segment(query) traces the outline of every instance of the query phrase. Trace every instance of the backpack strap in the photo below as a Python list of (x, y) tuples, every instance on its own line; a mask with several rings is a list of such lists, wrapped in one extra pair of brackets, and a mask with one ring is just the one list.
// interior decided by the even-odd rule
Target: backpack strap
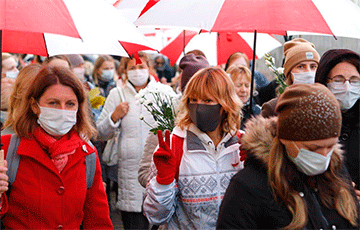
[(12, 134), (9, 146), (7, 153), (6, 159), (8, 163), (8, 169), (7, 174), (9, 178), (9, 185), (12, 185), (16, 178), (17, 172), (19, 166), (20, 158), (21, 158), (20, 155), (17, 154), (17, 149), (20, 143), (21, 138), (16, 135), (17, 134)]
[[(91, 188), (93, 184), (95, 174), (96, 166), (96, 156), (97, 158), (96, 152), (94, 152), (90, 154), (85, 156), (86, 170), (86, 177), (87, 189)], [(88, 143), (91, 147), (95, 147), (94, 146), (89, 140)]]
[[(13, 184), (16, 178), (17, 172), (19, 165), (21, 156), (15, 153), (17, 153), (17, 149), (20, 143), (21, 138), (16, 135), (16, 134), (12, 134), (9, 146), (7, 153), (6, 159), (8, 163), (8, 169), (7, 174), (9, 178), (9, 185)], [(86, 175), (87, 189), (91, 188), (93, 184), (95, 174), (96, 166), (96, 154), (94, 151), (92, 154), (85, 156), (86, 168)], [(88, 144), (93, 147), (93, 145), (89, 140)]]
[(184, 138), (182, 138), (176, 135), (173, 135), (172, 138), (172, 148), (174, 151), (175, 155), (177, 158), (177, 170), (175, 176), (176, 181), (178, 181), (179, 173), (179, 168), (183, 154), (183, 148)]

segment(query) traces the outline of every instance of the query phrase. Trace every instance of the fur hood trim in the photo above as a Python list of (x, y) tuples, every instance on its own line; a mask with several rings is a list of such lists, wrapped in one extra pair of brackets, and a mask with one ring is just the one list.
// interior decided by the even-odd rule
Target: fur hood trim
[[(245, 125), (245, 134), (241, 137), (242, 149), (246, 150), (248, 155), (254, 156), (261, 161), (266, 165), (268, 165), (268, 158), (270, 149), (277, 132), (277, 123), (278, 117), (265, 118), (261, 116), (257, 116), (248, 120)], [(341, 162), (343, 159), (343, 150), (341, 150), (341, 144), (337, 143), (334, 148), (334, 153), (340, 156)]]

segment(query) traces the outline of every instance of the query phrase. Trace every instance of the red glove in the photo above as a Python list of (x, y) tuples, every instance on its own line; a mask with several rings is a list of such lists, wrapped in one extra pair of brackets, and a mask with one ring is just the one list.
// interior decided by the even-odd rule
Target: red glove
[(240, 154), (239, 152), (240, 157), (240, 161), (245, 161), (246, 159), (247, 154), (246, 150), (242, 149), (241, 140), (241, 136), (242, 138), (243, 133), (238, 132), (237, 135), (239, 139), (240, 148), (239, 146)]
[(157, 169), (157, 174), (156, 179), (158, 183), (163, 185), (167, 185), (173, 182), (174, 180), (177, 169), (176, 168), (176, 160), (174, 154), (174, 153), (170, 148), (170, 132), (169, 130), (165, 130), (165, 143), (164, 141), (162, 133), (159, 129), (157, 132), (159, 144), (159, 147), (157, 151), (153, 154), (153, 158), (155, 165)]

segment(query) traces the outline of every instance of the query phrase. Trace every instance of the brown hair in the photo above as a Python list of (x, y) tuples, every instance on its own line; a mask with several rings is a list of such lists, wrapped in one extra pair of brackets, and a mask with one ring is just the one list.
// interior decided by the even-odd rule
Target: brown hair
[(115, 66), (114, 58), (112, 56), (108, 55), (100, 55), (96, 60), (94, 64), (93, 73), (92, 73), (94, 81), (95, 84), (98, 85), (98, 80), (101, 74), (100, 74), (99, 70), (101, 66), (105, 61), (109, 61), (114, 63), (114, 68)]
[(231, 63), (240, 58), (244, 58), (245, 62), (246, 60), (247, 66), (249, 69), (250, 67), (249, 60), (246, 54), (241, 52), (234, 52), (236, 53), (231, 54), (227, 60), (225, 67), (225, 71), (227, 71), (227, 70), (231, 65)]
[[(119, 73), (119, 77), (121, 77), (122, 74), (126, 74), (124, 75), (126, 76), (124, 80), (126, 81), (128, 80), (127, 73), (127, 66), (130, 60), (133, 60), (134, 56), (133, 54), (131, 58), (126, 57), (122, 57), (120, 61), (118, 72)], [(149, 73), (154, 74), (152, 73), (156, 73), (155, 72), (152, 65), (151, 60), (148, 54), (144, 52), (138, 52), (139, 58), (146, 63), (149, 69)]]
[(29, 88), (30, 84), (41, 68), (41, 65), (37, 63), (33, 63), (26, 66), (22, 69), (20, 71), (17, 77), (11, 95), (10, 93), (9, 102), (8, 115), (4, 127), (12, 127), (16, 116), (18, 116), (18, 111), (17, 111), (27, 89)]
[(189, 51), (184, 55), (192, 53), (196, 55), (197, 56), (202, 56), (206, 58), (206, 56), (201, 50), (196, 49)]
[(192, 77), (185, 88), (185, 90), (180, 102), (179, 109), (176, 122), (179, 127), (183, 129), (192, 123), (189, 113), (189, 99), (193, 97), (200, 98), (211, 96), (215, 98), (222, 107), (222, 112), (226, 113), (226, 117), (221, 124), (222, 132), (226, 133), (240, 129), (242, 103), (235, 92), (234, 84), (224, 71), (218, 67), (209, 67), (200, 70)]
[(88, 140), (92, 137), (96, 135), (97, 132), (91, 121), (87, 98), (83, 85), (70, 69), (59, 66), (51, 66), (45, 65), (36, 76), (28, 89), (24, 98), (21, 102), (21, 104), (18, 110), (19, 115), (16, 118), (13, 123), (15, 133), (20, 137), (30, 137), (30, 135), (37, 126), (37, 122), (38, 116), (33, 111), (31, 107), (31, 101), (35, 100), (37, 103), (45, 91), (50, 87), (57, 84), (70, 87), (74, 92), (78, 100), (79, 106), (77, 114), (77, 121), (74, 128), (84, 140)]

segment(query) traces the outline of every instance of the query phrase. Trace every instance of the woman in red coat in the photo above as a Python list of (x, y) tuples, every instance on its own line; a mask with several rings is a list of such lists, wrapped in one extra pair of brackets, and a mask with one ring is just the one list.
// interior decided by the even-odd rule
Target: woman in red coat
[[(21, 157), (15, 180), (12, 185), (9, 197), (4, 193), (8, 188), (7, 165), (5, 161), (5, 167), (0, 167), (1, 218), (5, 228), (14, 229), (53, 229), (57, 228), (74, 229), (80, 229), (81, 224), (83, 229), (113, 229), (109, 214), (109, 208), (101, 177), (101, 171), (99, 162), (97, 157), (94, 179), (91, 187), (87, 188), (87, 178), (85, 156), (97, 151), (88, 141), (96, 132), (91, 122), (86, 95), (82, 84), (68, 68), (44, 66), (31, 84), (19, 106), (18, 113), (14, 119), (13, 128), (16, 134), (21, 140), (16, 153)], [(6, 135), (1, 138), (6, 156), (11, 136)]]

